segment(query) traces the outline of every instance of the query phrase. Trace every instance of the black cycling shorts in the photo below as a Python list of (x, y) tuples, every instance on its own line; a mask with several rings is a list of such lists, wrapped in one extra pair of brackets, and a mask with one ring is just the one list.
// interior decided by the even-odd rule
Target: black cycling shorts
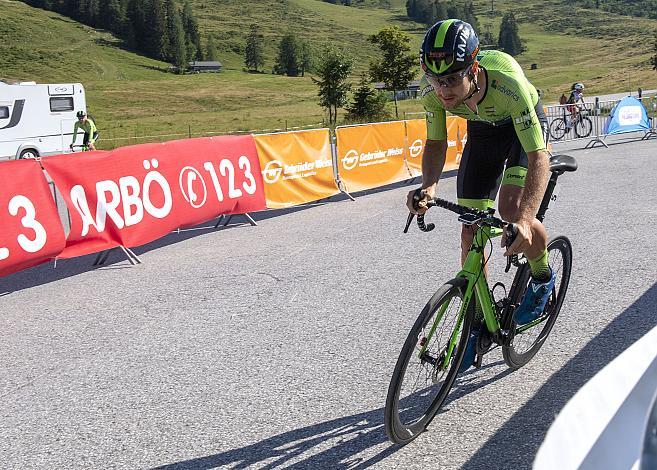
[[(83, 145), (86, 146), (89, 144), (90, 136), (88, 132), (85, 132), (83, 138)], [(98, 139), (99, 135), (99, 132), (97, 131), (95, 132), (94, 133), (94, 142)]]
[[(493, 125), (478, 121), (467, 121), (467, 141), (462, 155), (457, 178), (457, 196), (461, 204), (481, 209), (492, 208), (504, 174), (504, 183), (524, 187), (524, 181), (528, 164), (527, 154), (522, 148), (511, 119), (509, 122), (499, 125)], [(544, 132), (544, 139), (546, 139), (547, 121), (540, 99), (535, 108), (537, 116)]]

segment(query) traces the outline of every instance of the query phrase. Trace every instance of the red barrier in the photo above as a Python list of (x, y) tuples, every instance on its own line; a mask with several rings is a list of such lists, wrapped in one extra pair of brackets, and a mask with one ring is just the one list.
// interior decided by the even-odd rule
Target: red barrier
[(33, 160), (4, 161), (0, 166), (0, 277), (37, 265), (55, 257), (64, 249), (65, 243), (64, 231), (48, 184), (39, 165)]
[(162, 143), (123, 147), (109, 152), (97, 153), (91, 152), (72, 155), (62, 155), (43, 159), (43, 165), (64, 197), (71, 214), (71, 231), (61, 257), (72, 257), (96, 252), (121, 245), (131, 247), (142, 245), (165, 235), (176, 228), (198, 224), (223, 214), (236, 214), (266, 209), (261, 170), (252, 136), (224, 136), (216, 138), (189, 139)]

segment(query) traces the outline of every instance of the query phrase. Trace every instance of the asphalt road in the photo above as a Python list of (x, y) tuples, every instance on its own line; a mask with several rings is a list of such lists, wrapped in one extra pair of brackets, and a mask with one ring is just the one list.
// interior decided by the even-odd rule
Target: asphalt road
[[(559, 199), (546, 218), (549, 233), (569, 235), (574, 247), (574, 270), (567, 298), (554, 331), (537, 357), (523, 368), (510, 374), (498, 348), (485, 358), (484, 368), (463, 374), (427, 432), (402, 449), (387, 442), (382, 410), (390, 376), (407, 331), (431, 293), (458, 270), (458, 225), (454, 215), (437, 209), (427, 217), (438, 226), (433, 232), (401, 234), (406, 215), (403, 202), (410, 187), (401, 185), (358, 196), (356, 202), (340, 199), (295, 210), (258, 214), (259, 227), (236, 223), (221, 231), (206, 228), (174, 234), (136, 251), (144, 263), (134, 267), (115, 253), (106, 267), (92, 270), (93, 255), (35, 268), (0, 280), (0, 467), (5, 468), (181, 468), (418, 468), (528, 469), (551, 422), (569, 398), (601, 368), (657, 323), (657, 254), (654, 227), (657, 203), (657, 141), (611, 140), (610, 148), (567, 151), (579, 160), (579, 171), (561, 177)], [(441, 181), (439, 195), (454, 199), (456, 178), (452, 176)], [(490, 276), (502, 276), (500, 251)]]

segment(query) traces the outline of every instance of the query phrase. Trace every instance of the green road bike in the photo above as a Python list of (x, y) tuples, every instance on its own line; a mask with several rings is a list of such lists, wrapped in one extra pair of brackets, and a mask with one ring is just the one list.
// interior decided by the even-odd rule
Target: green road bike
[[(425, 306), (410, 331), (399, 356), (389, 386), (384, 413), (385, 429), (391, 441), (400, 444), (407, 444), (425, 430), (444, 402), (457, 377), (475, 319), (475, 301), (479, 304), (484, 315), (476, 346), (475, 366), (480, 367), (483, 356), (497, 346), (501, 346), (504, 360), (511, 369), (517, 369), (528, 363), (544, 343), (555, 323), (567, 291), (572, 265), (572, 249), (570, 241), (564, 236), (557, 236), (548, 242), (549, 265), (556, 274), (555, 286), (542, 315), (530, 323), (519, 326), (514, 319), (514, 314), (522, 299), (530, 279), (530, 268), (524, 257), (515, 255), (507, 258), (506, 272), (515, 265), (515, 275), (509, 290), (498, 281), (491, 291), (484, 269), (490, 255), (486, 256), (486, 248), (494, 237), (501, 236), (503, 230), (507, 230), (507, 243), (510, 244), (517, 230), (514, 226), (494, 216), (494, 210), (480, 211), (452, 203), (435, 197), (428, 206), (439, 206), (457, 213), (461, 223), (478, 226), (466, 260), (457, 276), (438, 289)], [(557, 155), (550, 158), (551, 176), (536, 218), (542, 221), (553, 197), (558, 177), (565, 172), (577, 170), (576, 160), (566, 155)], [(426, 233), (434, 228), (434, 224), (425, 224), (424, 216), (418, 216), (418, 226)], [(405, 231), (407, 231), (413, 217), (410, 213)], [(505, 293), (496, 299), (493, 291)]]

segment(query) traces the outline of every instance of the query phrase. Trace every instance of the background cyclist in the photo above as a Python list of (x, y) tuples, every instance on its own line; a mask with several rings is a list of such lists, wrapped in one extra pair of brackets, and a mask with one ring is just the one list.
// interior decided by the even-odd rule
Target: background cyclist
[(69, 145), (72, 150), (77, 137), (78, 129), (82, 129), (84, 131), (83, 146), (88, 146), (90, 150), (95, 150), (94, 142), (98, 139), (99, 134), (93, 119), (90, 119), (85, 111), (78, 111), (76, 115), (78, 119), (74, 126), (72, 143)]
[[(491, 50), (479, 52), (479, 41), (471, 25), (455, 18), (436, 23), (426, 33), (421, 50), (421, 65), (425, 73), (420, 86), (426, 113), (427, 135), (422, 164), (422, 186), (408, 194), (407, 205), (413, 213), (425, 213), (427, 200), (434, 196), (445, 163), (447, 147), (446, 110), (467, 120), (467, 139), (457, 176), (457, 194), (460, 204), (481, 209), (493, 207), (499, 188), (499, 213), (505, 220), (515, 223), (518, 228), (518, 235), (505, 254), (524, 253), (530, 264), (532, 278), (515, 319), (520, 325), (534, 320), (543, 310), (554, 284), (555, 276), (548, 265), (546, 229), (535, 217), (545, 190), (549, 173), (549, 161), (544, 138), (546, 120), (538, 94), (514, 59), (503, 52)], [(476, 230), (464, 224), (461, 237), (462, 263), (466, 256)], [(461, 371), (473, 364), (477, 333), (476, 329), (469, 341)], [(414, 205), (414, 196), (422, 198)]]
[(571, 113), (571, 118), (569, 122), (567, 122), (567, 132), (573, 126), (575, 122), (580, 109), (578, 103), (582, 103), (583, 106), (584, 104), (583, 92), (584, 86), (582, 83), (575, 83), (572, 88), (570, 95), (566, 102), (568, 111)]

